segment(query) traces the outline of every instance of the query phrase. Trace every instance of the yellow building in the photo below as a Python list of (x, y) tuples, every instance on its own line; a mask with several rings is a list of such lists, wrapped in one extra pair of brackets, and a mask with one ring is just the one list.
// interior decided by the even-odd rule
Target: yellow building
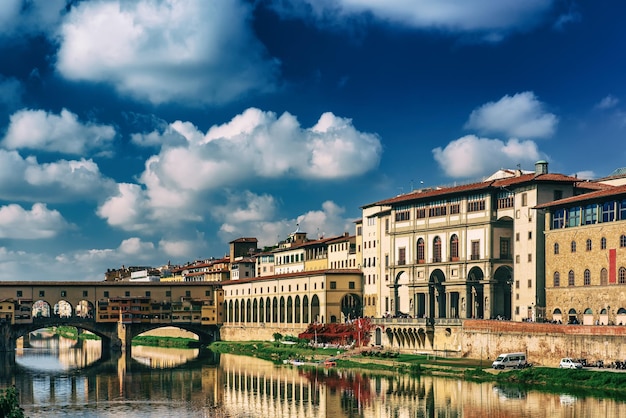
[(547, 319), (564, 323), (598, 324), (609, 325), (626, 325), (626, 185), (621, 185), (541, 205), (536, 208), (546, 212), (546, 293)]
[(7, 323), (14, 324), (15, 301), (12, 299), (2, 299), (0, 302), (0, 323)]

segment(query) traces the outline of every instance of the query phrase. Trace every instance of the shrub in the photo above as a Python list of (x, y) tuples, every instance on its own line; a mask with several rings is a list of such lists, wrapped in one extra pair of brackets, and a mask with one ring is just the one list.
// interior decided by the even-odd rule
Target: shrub
[(0, 417), (13, 418), (23, 418), (24, 414), (23, 410), (19, 405), (19, 403), (16, 389), (13, 387), (7, 388), (4, 392), (0, 390)]

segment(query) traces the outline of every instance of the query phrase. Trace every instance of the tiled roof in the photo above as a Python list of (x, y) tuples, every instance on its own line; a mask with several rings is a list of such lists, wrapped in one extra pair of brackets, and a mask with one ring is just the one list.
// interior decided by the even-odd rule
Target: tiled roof
[(626, 196), (626, 185), (622, 185), (587, 193), (570, 197), (547, 203), (536, 206), (535, 208), (539, 209), (553, 207), (569, 206), (573, 203), (576, 203), (601, 200), (610, 197)]
[(427, 200), (448, 195), (462, 194), (471, 192), (486, 191), (493, 189), (511, 187), (533, 182), (555, 182), (574, 183), (579, 182), (579, 179), (561, 174), (555, 174), (549, 173), (537, 175), (533, 174), (524, 174), (514, 177), (493, 180), (450, 187), (418, 190), (374, 203), (363, 207), (382, 205), (391, 205), (404, 202), (419, 200)]
[(242, 237), (229, 242), (232, 243), (258, 242), (257, 238), (251, 237)]
[(593, 190), (605, 190), (610, 189), (615, 187), (616, 186), (604, 183), (592, 181), (581, 181), (577, 183), (576, 183), (575, 187), (578, 189)]

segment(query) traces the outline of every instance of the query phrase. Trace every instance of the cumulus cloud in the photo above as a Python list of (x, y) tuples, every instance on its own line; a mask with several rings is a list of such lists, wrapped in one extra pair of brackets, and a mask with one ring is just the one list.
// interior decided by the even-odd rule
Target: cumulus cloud
[[(314, 239), (324, 236), (328, 237), (341, 235), (345, 232), (354, 233), (354, 226), (353, 221), (344, 217), (345, 209), (330, 201), (325, 201), (320, 210), (312, 210), (291, 219), (269, 220), (264, 220), (244, 222), (235, 222), (227, 216), (221, 216), (222, 223), (219, 233), (220, 238), (227, 242), (242, 236), (253, 236), (258, 239), (260, 247), (274, 245), (279, 241), (284, 239), (297, 228), (301, 231), (306, 232), (310, 238)], [(232, 211), (236, 211), (237, 207), (231, 207)], [(221, 214), (228, 213), (222, 209)]]
[(50, 33), (59, 22), (62, 16), (67, 0), (26, 1), (22, 0), (4, 0), (0, 2), (0, 36), (18, 36), (22, 37), (25, 35), (31, 36), (41, 33)]
[[(189, 122), (174, 121), (163, 133), (136, 134), (134, 140), (140, 143), (164, 144), (159, 154), (150, 157), (146, 162), (144, 171), (139, 178), (139, 184), (132, 194), (127, 190), (108, 200), (97, 213), (111, 224), (130, 231), (144, 224), (138, 221), (137, 207), (145, 209), (144, 216), (165, 222), (179, 220), (200, 221), (206, 212), (204, 203), (198, 204), (201, 200), (229, 189), (235, 189), (250, 182), (261, 181), (304, 179), (330, 180), (347, 178), (364, 174), (379, 164), (383, 148), (377, 134), (358, 131), (349, 119), (336, 116), (330, 112), (322, 114), (316, 124), (308, 128), (302, 127), (296, 117), (286, 112), (279, 116), (272, 112), (266, 112), (251, 107), (225, 124), (212, 126), (205, 134)], [(240, 211), (228, 213), (246, 220), (255, 216), (261, 216), (275, 204), (270, 196), (255, 197), (230, 195), (223, 199), (243, 199), (246, 203)], [(172, 145), (184, 137), (184, 146)], [(176, 136), (176, 142), (168, 139)]]
[(336, 24), (349, 18), (372, 16), (377, 19), (416, 28), (441, 30), (455, 33), (472, 32), (480, 32), (485, 34), (487, 39), (501, 39), (503, 35), (513, 31), (526, 30), (533, 27), (545, 18), (554, 5), (554, 0), (532, 0), (528, 1), (504, 0), (480, 0), (469, 2), (450, 0), (424, 0), (417, 2), (402, 0), (388, 0), (383, 2), (370, 0), (273, 0), (272, 5), (277, 12), (284, 16), (297, 16), (304, 17), (311, 16), (319, 22), (325, 24)]
[(595, 105), (595, 108), (600, 109), (610, 109), (615, 107), (619, 103), (619, 99), (611, 95), (607, 95)]
[(60, 160), (56, 162), (40, 164), (35, 157), (22, 158), (16, 151), (0, 150), (0, 199), (5, 200), (39, 202), (61, 202), (97, 200), (110, 194), (115, 186), (113, 180), (103, 177), (97, 165), (91, 160)]
[(456, 178), (466, 178), (477, 177), (492, 173), (501, 168), (515, 167), (517, 164), (530, 165), (540, 159), (541, 155), (535, 143), (529, 140), (523, 141), (516, 139), (510, 139), (506, 142), (496, 139), (481, 138), (473, 135), (468, 135), (451, 142), (444, 148), (438, 147), (432, 150), (434, 158), (446, 175)]
[(109, 0), (93, 2), (81, 2), (74, 5), (58, 31), (60, 47), (57, 56), (56, 67), (60, 74), (71, 80), (110, 83), (121, 93), (156, 104), (172, 101), (182, 102), (187, 104), (228, 102), (250, 92), (273, 91), (278, 70), (278, 63), (268, 57), (264, 47), (255, 37), (250, 25), (252, 6), (247, 3), (227, 0), (212, 1), (144, 0), (130, 2)]
[(159, 242), (159, 249), (168, 256), (182, 258), (182, 259), (192, 257), (192, 258), (205, 248), (204, 242), (197, 240), (182, 240), (164, 239)]
[(107, 148), (117, 132), (112, 126), (95, 124), (91, 122), (81, 123), (78, 119), (77, 115), (65, 109), (58, 115), (39, 110), (24, 109), (14, 113), (10, 118), (10, 123), (5, 136), (1, 142), (4, 147), (10, 149), (28, 149), (76, 155), (83, 155), (89, 150)]
[(0, 207), (0, 238), (17, 239), (44, 239), (54, 237), (64, 230), (68, 228), (68, 224), (59, 212), (55, 210), (49, 210), (45, 204), (39, 203), (35, 203), (29, 211), (16, 204), (12, 204)]
[(118, 192), (113, 194), (98, 208), (97, 213), (100, 217), (106, 219), (109, 225), (129, 231), (135, 231), (150, 228), (147, 222), (147, 209), (146, 204), (147, 200), (143, 190), (139, 185), (126, 183), (117, 184)]
[(140, 238), (136, 237), (132, 237), (122, 241), (118, 249), (120, 253), (130, 256), (135, 256), (143, 254), (147, 252), (152, 252), (154, 249), (154, 244), (150, 242), (143, 242)]
[(472, 111), (465, 127), (478, 130), (481, 134), (503, 134), (508, 137), (525, 138), (541, 138), (550, 137), (554, 132), (558, 123), (558, 118), (553, 114), (545, 111), (544, 106), (536, 97), (533, 92), (523, 92), (512, 96), (506, 95), (496, 102), (489, 102)]

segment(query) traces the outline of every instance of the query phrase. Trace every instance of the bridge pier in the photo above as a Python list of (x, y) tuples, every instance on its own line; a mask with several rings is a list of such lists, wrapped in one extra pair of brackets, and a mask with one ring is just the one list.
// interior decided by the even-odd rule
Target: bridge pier
[(10, 323), (5, 322), (0, 324), (0, 352), (14, 352), (16, 348), (16, 335), (12, 326)]

